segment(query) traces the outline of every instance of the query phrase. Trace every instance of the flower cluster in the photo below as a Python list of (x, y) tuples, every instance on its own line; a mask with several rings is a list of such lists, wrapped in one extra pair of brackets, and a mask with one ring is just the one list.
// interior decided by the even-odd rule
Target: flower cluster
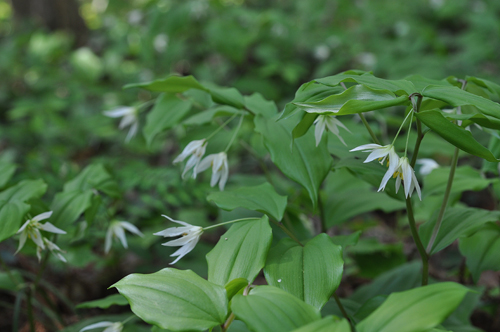
[(130, 125), (130, 128), (126, 138), (125, 142), (129, 142), (131, 138), (135, 136), (138, 130), (139, 122), (138, 113), (138, 109), (134, 107), (129, 107), (124, 106), (108, 111), (103, 111), (104, 115), (113, 118), (117, 118), (122, 117), (119, 125), (119, 129), (122, 129)]
[(107, 231), (105, 241), (105, 252), (106, 254), (110, 251), (113, 237), (115, 237), (119, 239), (122, 244), (123, 248), (128, 248), (127, 241), (125, 235), (125, 229), (132, 233), (142, 237), (143, 235), (137, 227), (130, 223), (125, 221), (112, 221)]
[(315, 126), (315, 132), (316, 146), (318, 146), (321, 140), (323, 133), (326, 128), (335, 135), (336, 135), (343, 144), (346, 145), (345, 141), (343, 139), (340, 135), (338, 127), (341, 127), (350, 132), (348, 128), (343, 125), (339, 120), (337, 120), (335, 116), (331, 115), (319, 115), (314, 122)]

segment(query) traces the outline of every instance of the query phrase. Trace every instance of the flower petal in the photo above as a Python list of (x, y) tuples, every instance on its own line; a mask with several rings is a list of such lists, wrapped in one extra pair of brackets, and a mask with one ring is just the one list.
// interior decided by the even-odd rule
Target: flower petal
[(31, 220), (36, 222), (50, 218), (53, 212), (54, 211), (49, 211), (38, 215), (32, 218)]
[(107, 232), (105, 238), (105, 246), (104, 250), (105, 254), (108, 254), (111, 248), (112, 243), (113, 227), (111, 224), (109, 228), (108, 226)]
[(131, 114), (134, 110), (134, 108), (132, 107), (126, 106), (122, 106), (115, 109), (106, 111), (103, 112), (104, 115), (110, 117), (115, 118), (124, 116), (128, 114)]
[(32, 220), (27, 220), (17, 232), (16, 234), (18, 234), (24, 231), (25, 229), (31, 221)]
[(79, 332), (81, 332), (97, 328), (106, 327), (112, 326), (114, 324), (113, 322), (105, 321), (103, 322), (101, 322), (89, 325), (81, 329)]
[(66, 234), (66, 232), (56, 227), (52, 224), (49, 222), (44, 223), (46, 224), (41, 224), (38, 228), (45, 231), (58, 234)]
[[(370, 149), (371, 150), (379, 148), (383, 147), (382, 146), (378, 144), (373, 144), (373, 143), (371, 144), (367, 144), (359, 146), (353, 149), (349, 150), (349, 152), (357, 151), (366, 150)], [(362, 151), (365, 152), (370, 152), (368, 151)]]
[(114, 228), (114, 232), (115, 236), (119, 239), (121, 243), (124, 248), (128, 248), (128, 246), (124, 230), (118, 223)]
[(119, 224), (124, 228), (130, 232), (139, 236), (143, 237), (143, 233), (141, 233), (139, 229), (134, 225), (129, 222), (124, 221), (120, 221)]
[(175, 264), (177, 262), (188, 253), (193, 250), (196, 245), (198, 241), (198, 239), (194, 239), (196, 240), (190, 242), (182, 247), (170, 256), (173, 257), (178, 256), (177, 260), (176, 258), (172, 263), (169, 264), (171, 265)]

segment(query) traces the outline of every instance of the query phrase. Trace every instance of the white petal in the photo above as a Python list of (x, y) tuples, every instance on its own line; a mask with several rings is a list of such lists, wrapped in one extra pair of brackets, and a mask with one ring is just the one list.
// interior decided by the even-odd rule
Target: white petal
[[(321, 140), (323, 133), (325, 129), (325, 125), (324, 121), (318, 121), (318, 122), (315, 127), (315, 134), (316, 146), (318, 146)], [(322, 117), (320, 116), (317, 118), (319, 119)]]
[(112, 326), (114, 324), (113, 322), (105, 321), (106, 322), (101, 322), (89, 325), (81, 329), (79, 332), (81, 332), (97, 328), (104, 327)]
[(124, 229), (118, 225), (115, 227), (114, 228), (114, 232), (115, 236), (119, 239), (121, 243), (124, 248), (128, 248), (127, 240), (126, 239)]
[(221, 175), (221, 171), (219, 170), (215, 171), (214, 169), (213, 171), (210, 184), (211, 187), (215, 186), (215, 185), (219, 180)]
[(22, 232), (20, 236), (19, 245), (17, 251), (14, 253), (16, 254), (21, 250), (25, 243), (27, 238), (27, 232), (23, 232), (23, 234)]
[[(371, 150), (379, 148), (383, 147), (382, 146), (378, 144), (364, 144), (366, 145), (362, 145), (350, 150), (349, 151), (349, 152), (365, 150)], [(362, 151), (365, 152), (369, 152), (367, 151)]]
[(32, 221), (36, 221), (36, 222), (50, 218), (53, 212), (54, 211), (47, 211), (49, 212), (45, 212), (36, 216), (31, 219)]
[(113, 110), (105, 111), (102, 113), (106, 116), (114, 118), (121, 117), (134, 112), (134, 108), (132, 107), (122, 106)]
[(377, 159), (382, 158), (386, 156), (390, 153), (390, 149), (382, 148), (378, 148), (380, 149), (374, 149), (368, 156), (364, 163), (367, 163)]
[(174, 159), (173, 163), (175, 164), (179, 162), (181, 162), (190, 155), (192, 155), (195, 151), (197, 149), (204, 145), (204, 144), (206, 140), (202, 139), (203, 140), (198, 140), (192, 141), (185, 147), (181, 154)]
[(56, 252), (56, 257), (60, 258), (58, 259), (64, 262), (65, 263), (67, 263), (67, 261), (64, 256), (61, 255), (63, 254), (57, 253)]
[(58, 234), (66, 234), (66, 232), (56, 227), (52, 224), (50, 222), (46, 222), (46, 223), (39, 226), (38, 228), (45, 231)]
[[(194, 155), (192, 155), (188, 160), (188, 161), (186, 164), (182, 174), (181, 176), (184, 180), (184, 178), (186, 174), (190, 169), (194, 167), (200, 162), (200, 158), (198, 156)], [(196, 178), (196, 172), (197, 171), (193, 170), (193, 178)]]
[(153, 235), (167, 237), (173, 237), (181, 235), (190, 231), (192, 226), (187, 226), (185, 227), (174, 227), (168, 228), (162, 231), (154, 233)]
[(417, 192), (419, 199), (422, 200), (421, 194), (421, 190), (417, 179), (414, 173), (413, 174), (413, 182), (415, 186), (415, 188)]
[(221, 172), (221, 177), (219, 183), (219, 188), (222, 192), (228, 179), (229, 172), (227, 162), (225, 159), (223, 168)]
[(138, 122), (134, 122), (130, 128), (125, 140), (126, 144), (127, 143), (136, 135), (138, 128)]
[(108, 228), (105, 239), (105, 246), (104, 250), (105, 254), (109, 253), (110, 249), (111, 249), (112, 241), (113, 230), (113, 226), (112, 225), (109, 227)]
[(395, 186), (395, 190), (396, 194), (397, 194), (400, 188), (401, 182), (401, 177), (398, 175), (396, 178)]
[(39, 262), (40, 262), (42, 257), (41, 256), (42, 249), (39, 247), (37, 247), (36, 254)]
[(130, 232), (137, 235), (142, 237), (143, 235), (138, 228), (134, 225), (128, 222), (124, 221), (120, 221), (119, 223), (122, 227), (126, 229)]
[(39, 247), (43, 249), (45, 249), (45, 245), (44, 245), (42, 237), (40, 231), (37, 229), (33, 229), (33, 232), (29, 235), (31, 235), (31, 238), (35, 244)]
[(379, 192), (384, 190), (386, 185), (389, 180), (393, 175), (394, 172), (389, 169), (388, 169), (386, 173), (385, 173), (380, 185), (378, 191)]
[(27, 220), (17, 232), (16, 234), (18, 234), (24, 231), (25, 229), (31, 221), (32, 220)]
[(195, 232), (174, 240), (164, 243), (161, 245), (168, 246), (183, 246), (190, 242), (194, 240), (197, 241), (198, 241), (198, 239), (201, 235), (201, 233), (197, 233)]
[(412, 171), (411, 166), (408, 164), (406, 156), (402, 160), (401, 165), (401, 169), (403, 173), (403, 177), (405, 193), (405, 197), (408, 198), (411, 185), (412, 177), (411, 175)]
[(196, 172), (199, 173), (203, 172), (211, 166), (213, 162), (216, 157), (216, 154), (211, 154), (202, 159), (201, 161), (196, 168)]
[(173, 257), (178, 256), (177, 260), (176, 258), (172, 263), (169, 264), (171, 265), (175, 264), (177, 262), (188, 253), (193, 250), (196, 245), (198, 241), (198, 237), (196, 240), (190, 242), (175, 252), (175, 253), (169, 256)]

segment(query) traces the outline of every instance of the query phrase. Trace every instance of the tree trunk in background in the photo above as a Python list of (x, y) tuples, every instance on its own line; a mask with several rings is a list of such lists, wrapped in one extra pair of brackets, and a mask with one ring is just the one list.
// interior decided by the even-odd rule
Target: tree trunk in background
[(77, 0), (11, 0), (15, 15), (16, 20), (31, 20), (46, 27), (52, 31), (57, 30), (64, 30), (72, 34), (75, 38), (76, 46), (81, 46), (86, 43), (88, 36), (88, 29), (79, 13), (79, 4)]

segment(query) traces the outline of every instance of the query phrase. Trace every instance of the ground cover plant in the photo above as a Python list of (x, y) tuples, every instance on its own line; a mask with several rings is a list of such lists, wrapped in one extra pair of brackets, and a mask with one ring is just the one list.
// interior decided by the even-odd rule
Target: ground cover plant
[[(2, 329), (16, 331), (361, 331), (495, 331), (499, 326), (499, 311), (500, 229), (498, 224), (500, 87), (491, 77), (438, 75), (422, 76), (431, 67), (406, 70), (417, 62), (403, 61), (400, 67), (381, 62), (378, 72), (396, 79), (386, 79), (365, 70), (348, 70), (345, 65), (368, 65), (366, 51), (344, 60), (323, 58), (334, 46), (312, 47), (327, 36), (316, 36), (304, 43), (316, 53), (313, 63), (305, 57), (294, 62), (284, 54), (267, 52), (281, 24), (296, 35), (282, 40), (283, 48), (301, 47), (295, 36), (305, 34), (277, 9), (263, 9), (261, 2), (244, 5), (238, 1), (141, 3), (140, 10), (111, 2), (82, 2), (82, 13), (90, 27), (114, 26), (103, 38), (111, 44), (97, 56), (89, 45), (71, 50), (71, 35), (27, 29), (3, 40), (6, 49), (1, 68), (7, 68), (17, 56), (24, 61), (9, 69), (0, 98), (5, 109), (0, 164), (0, 241)], [(199, 31), (173, 19), (187, 17), (204, 28), (224, 73), (210, 70), (206, 61), (184, 53), (185, 40), (197, 40)], [(235, 27), (261, 19), (259, 31), (241, 29), (226, 36), (221, 31), (228, 28), (210, 18), (224, 12)], [(179, 57), (174, 75), (158, 54), (168, 43), (175, 48), (169, 57)], [(454, 13), (461, 4), (435, 4), (433, 14), (445, 18)], [(287, 9), (320, 17), (325, 13), (297, 3)], [(470, 23), (483, 10), (475, 9), (459, 18)], [(355, 8), (338, 4), (338, 12), (360, 15)], [(127, 24), (119, 19), (121, 11), (129, 11)], [(200, 56), (207, 49), (199, 45), (192, 53)], [(251, 55), (262, 55), (257, 62), (243, 60)], [(169, 20), (164, 34), (160, 23), (166, 16)], [(104, 3), (117, 13), (107, 17)], [(148, 39), (156, 49), (140, 48)], [(479, 59), (489, 59), (489, 50), (485, 48)], [(152, 63), (158, 64), (154, 71), (144, 68)], [(136, 38), (147, 27), (146, 38)], [(418, 17), (405, 23), (417, 25)], [(127, 44), (120, 37), (128, 33)], [(351, 31), (343, 39), (357, 35)]]

